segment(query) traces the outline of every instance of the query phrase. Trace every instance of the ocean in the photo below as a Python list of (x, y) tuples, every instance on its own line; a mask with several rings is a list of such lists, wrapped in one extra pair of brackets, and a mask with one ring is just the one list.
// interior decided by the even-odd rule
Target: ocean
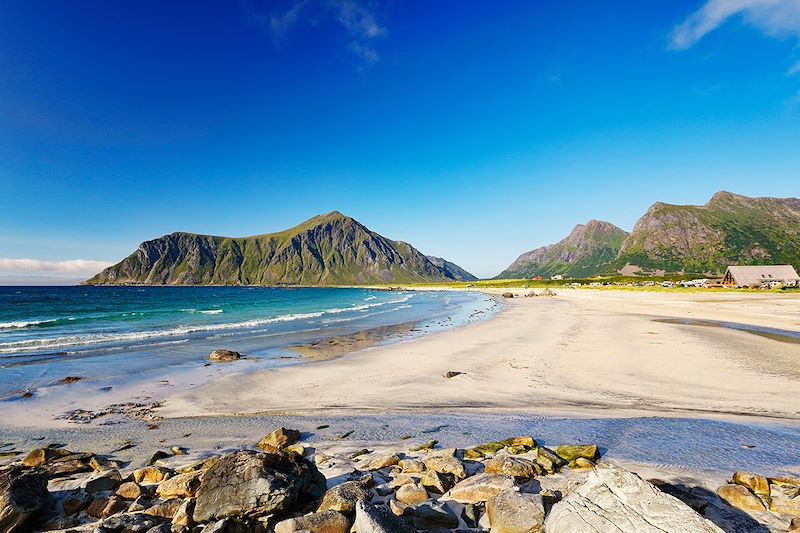
[(491, 297), (478, 293), (381, 291), (362, 289), (222, 287), (72, 287), (0, 287), (0, 400), (15, 399), (26, 393), (39, 394), (62, 384), (65, 377), (74, 376), (98, 390), (135, 378), (155, 379), (160, 375), (206, 364), (208, 354), (218, 347), (242, 352), (248, 359), (247, 370), (303, 361), (286, 348), (384, 326), (414, 324), (404, 337), (450, 328), (490, 316), (500, 305)]

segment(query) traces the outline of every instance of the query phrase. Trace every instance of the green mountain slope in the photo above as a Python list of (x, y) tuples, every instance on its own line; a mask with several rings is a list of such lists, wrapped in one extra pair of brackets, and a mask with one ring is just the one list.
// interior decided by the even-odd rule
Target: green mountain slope
[(450, 281), (454, 279), (408, 243), (388, 239), (368, 229), (353, 219), (336, 212), (315, 217), (291, 229), (278, 233), (239, 238), (233, 238), (185, 233), (175, 233), (142, 243), (136, 251), (121, 262), (106, 269), (89, 280), (84, 284), (215, 285), (337, 285)]
[(628, 233), (608, 222), (590, 220), (586, 225), (578, 224), (567, 237), (555, 244), (535, 249), (521, 255), (503, 272), (496, 278), (503, 279), (529, 278), (535, 276), (549, 277), (555, 275), (577, 278), (593, 276), (608, 271)]
[(653, 272), (679, 272), (718, 275), (730, 264), (800, 264), (800, 198), (751, 198), (719, 191), (704, 206), (683, 206), (655, 203), (636, 224), (633, 231), (623, 244), (618, 257), (614, 262), (614, 268), (626, 273)]
[(454, 263), (451, 262), (439, 257), (428, 255), (427, 259), (431, 261), (434, 265), (443, 270), (446, 275), (455, 280), (462, 281), (477, 281), (478, 278)]

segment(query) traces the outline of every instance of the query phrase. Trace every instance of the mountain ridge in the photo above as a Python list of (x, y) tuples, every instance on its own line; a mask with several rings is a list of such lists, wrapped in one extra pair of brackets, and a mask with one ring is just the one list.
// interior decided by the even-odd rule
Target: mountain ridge
[(144, 242), (128, 257), (87, 280), (83, 284), (164, 285), (360, 285), (376, 283), (446, 282), (455, 279), (408, 243), (388, 239), (370, 230), (357, 221), (336, 211), (311, 218), (285, 231), (242, 237), (229, 237), (183, 232), (176, 232)]

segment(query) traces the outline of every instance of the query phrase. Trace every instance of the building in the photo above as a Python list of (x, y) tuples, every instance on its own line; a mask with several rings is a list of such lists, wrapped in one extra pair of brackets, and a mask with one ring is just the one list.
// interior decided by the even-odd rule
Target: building
[(729, 266), (722, 281), (723, 286), (746, 287), (758, 287), (767, 286), (771, 287), (782, 286), (795, 286), (800, 284), (800, 277), (793, 266), (789, 265), (756, 265), (752, 266)]

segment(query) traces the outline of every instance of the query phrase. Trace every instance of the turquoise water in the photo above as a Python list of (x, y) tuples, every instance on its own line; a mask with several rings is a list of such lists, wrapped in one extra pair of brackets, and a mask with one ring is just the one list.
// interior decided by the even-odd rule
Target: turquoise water
[(66, 376), (77, 376), (97, 382), (119, 379), (178, 365), (203, 362), (211, 350), (217, 348), (233, 349), (269, 363), (279, 361), (280, 349), (292, 345), (376, 327), (410, 322), (419, 323), (419, 332), (457, 326), (489, 313), (497, 304), (486, 295), (442, 292), (393, 292), (358, 289), (286, 289), (239, 287), (0, 287), (0, 399), (15, 397), (22, 391), (36, 390), (55, 384)]

